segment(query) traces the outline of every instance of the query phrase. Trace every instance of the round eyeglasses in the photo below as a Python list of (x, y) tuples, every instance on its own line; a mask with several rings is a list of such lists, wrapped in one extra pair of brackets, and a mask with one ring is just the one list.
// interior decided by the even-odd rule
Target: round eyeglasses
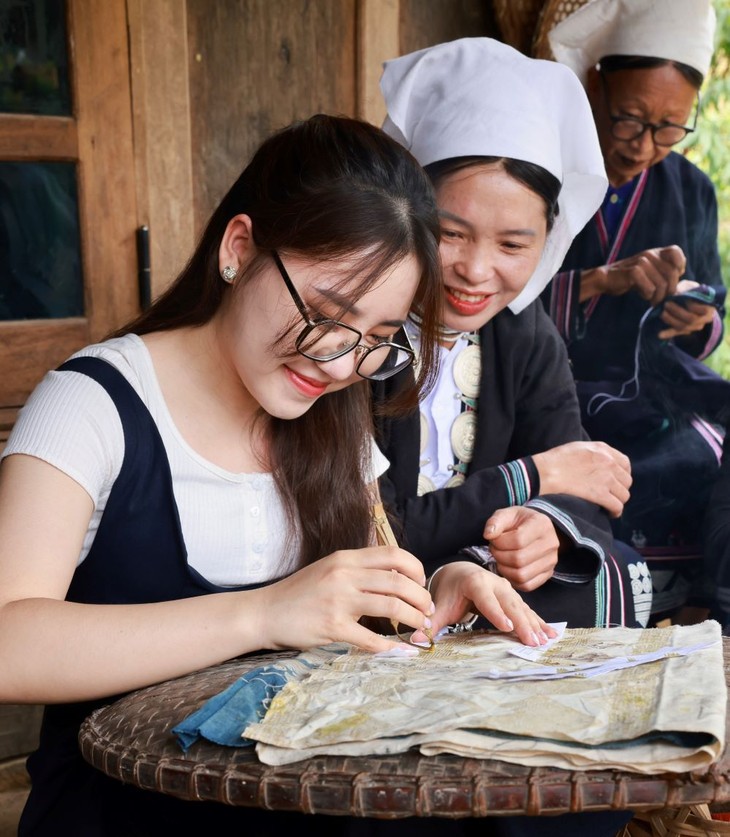
[(689, 134), (695, 131), (700, 103), (700, 97), (698, 92), (693, 124), (691, 127), (668, 122), (657, 124), (642, 120), (637, 117), (613, 115), (608, 93), (608, 87), (605, 76), (601, 74), (604, 95), (608, 111), (608, 116), (611, 122), (611, 135), (616, 139), (624, 141), (632, 141), (642, 136), (647, 130), (651, 131), (653, 141), (656, 146), (667, 147), (677, 144)]
[(354, 351), (360, 355), (355, 370), (359, 376), (366, 379), (379, 381), (389, 378), (412, 364), (415, 354), (404, 328), (399, 332), (403, 337), (407, 346), (388, 340), (380, 341), (370, 347), (360, 344), (363, 336), (360, 331), (337, 320), (322, 318), (313, 320), (308, 313), (305, 305), (295, 288), (277, 252), (272, 250), (272, 258), (299, 312), (306, 324), (295, 343), (296, 351), (304, 357), (319, 362), (328, 362)]

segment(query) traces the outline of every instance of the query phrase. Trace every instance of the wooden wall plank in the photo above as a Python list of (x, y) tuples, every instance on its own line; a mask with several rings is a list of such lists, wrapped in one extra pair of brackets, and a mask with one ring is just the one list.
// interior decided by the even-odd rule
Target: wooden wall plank
[(379, 85), (383, 61), (399, 56), (399, 0), (359, 0), (357, 12), (357, 91), (358, 95), (357, 114), (360, 118), (380, 126), (385, 118), (386, 112)]
[(185, 0), (127, 0), (127, 14), (129, 23), (135, 155), (137, 178), (138, 223), (148, 225), (150, 233), (152, 297), (162, 292), (183, 266), (195, 243), (192, 172), (191, 123), (188, 76), (187, 31), (187, 5)]
[(78, 155), (78, 146), (75, 120), (68, 117), (42, 117), (2, 114), (0, 118), (0, 160), (75, 160)]
[(400, 54), (404, 54), (436, 44), (461, 38), (481, 36), (498, 37), (490, 2), (483, 0), (400, 0), (400, 17), (399, 26)]
[(267, 135), (297, 119), (319, 112), (354, 115), (356, 111), (355, 42), (355, 0), (216, 0), (188, 0), (189, 61), (196, 230), (200, 230), (219, 200), (245, 166), (254, 150)]

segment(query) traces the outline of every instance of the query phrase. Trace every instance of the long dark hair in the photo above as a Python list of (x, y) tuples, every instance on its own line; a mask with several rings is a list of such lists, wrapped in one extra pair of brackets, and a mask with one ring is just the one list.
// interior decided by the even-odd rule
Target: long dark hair
[(681, 62), (655, 57), (639, 56), (609, 55), (600, 59), (600, 67), (602, 72), (609, 73), (621, 70), (640, 69), (651, 69), (668, 65), (674, 67), (697, 91), (701, 88), (704, 78), (703, 74), (695, 68)]
[(459, 171), (472, 167), (495, 164), (500, 164), (507, 174), (542, 198), (545, 204), (547, 231), (551, 230), (559, 210), (558, 199), (562, 184), (557, 177), (539, 165), (529, 162), (507, 157), (491, 156), (465, 156), (445, 159), (426, 165), (425, 169), (436, 189), (449, 176)]
[[(188, 264), (170, 288), (147, 311), (116, 334), (149, 332), (204, 325), (215, 315), (230, 287), (219, 276), (218, 252), (228, 221), (240, 212), (250, 216), (257, 254), (236, 282), (248, 282), (274, 250), (325, 260), (357, 255), (356, 266), (343, 281), (351, 298), (362, 295), (404, 257), (415, 255), (422, 271), (414, 303), (424, 315), (425, 352), (416, 383), (402, 392), (393, 409), (410, 410), (417, 404), (419, 388), (433, 380), (436, 360), (436, 329), (440, 315), (441, 287), (438, 247), (439, 227), (431, 184), (411, 154), (379, 129), (367, 123), (343, 117), (319, 115), (285, 128), (265, 141), (214, 212)], [(292, 525), (301, 533), (301, 559), (307, 564), (338, 549), (367, 546), (370, 536), (370, 501), (363, 477), (363, 463), (369, 461), (372, 426), (368, 384), (364, 381), (318, 399), (306, 413), (293, 421), (264, 416), (269, 432), (268, 461)]]

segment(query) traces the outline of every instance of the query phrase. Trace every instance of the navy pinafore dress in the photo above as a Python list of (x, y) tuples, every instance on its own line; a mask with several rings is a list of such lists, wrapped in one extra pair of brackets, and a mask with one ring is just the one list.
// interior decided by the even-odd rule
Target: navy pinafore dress
[[(132, 604), (158, 602), (229, 590), (210, 583), (188, 564), (167, 455), (153, 418), (131, 385), (115, 367), (100, 358), (82, 357), (65, 362), (59, 370), (86, 374), (105, 388), (117, 407), (123, 427), (125, 449), (122, 467), (110, 495), (91, 549), (74, 574), (66, 600), (96, 604)], [(133, 835), (189, 833), (199, 819), (202, 833), (213, 833), (225, 827), (253, 834), (267, 832), (305, 815), (287, 814), (232, 808), (214, 803), (188, 803), (157, 793), (143, 791), (110, 778), (88, 765), (80, 755), (77, 739), (80, 724), (92, 710), (115, 699), (111, 697), (100, 701), (46, 706), (38, 749), (27, 761), (33, 786), (19, 826), (19, 837), (70, 835), (84, 837)]]

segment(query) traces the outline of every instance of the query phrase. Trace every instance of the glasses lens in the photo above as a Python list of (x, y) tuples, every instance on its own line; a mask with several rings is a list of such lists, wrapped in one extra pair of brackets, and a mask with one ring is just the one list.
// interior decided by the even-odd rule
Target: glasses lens
[(612, 133), (615, 138), (623, 140), (630, 140), (634, 139), (644, 132), (645, 127), (642, 122), (632, 119), (621, 119), (613, 121), (612, 129)]
[(683, 127), (667, 125), (657, 128), (654, 134), (654, 140), (656, 144), (666, 146), (673, 145), (681, 141), (687, 135), (687, 130)]
[(405, 348), (392, 344), (385, 344), (378, 346), (374, 346), (363, 356), (357, 368), (357, 372), (362, 376), (374, 380), (383, 380), (406, 368), (412, 363), (413, 357), (412, 353)]
[(325, 361), (334, 359), (354, 349), (358, 344), (361, 338), (360, 332), (336, 321), (327, 320), (306, 328), (298, 340), (296, 348), (299, 352), (312, 359)]

